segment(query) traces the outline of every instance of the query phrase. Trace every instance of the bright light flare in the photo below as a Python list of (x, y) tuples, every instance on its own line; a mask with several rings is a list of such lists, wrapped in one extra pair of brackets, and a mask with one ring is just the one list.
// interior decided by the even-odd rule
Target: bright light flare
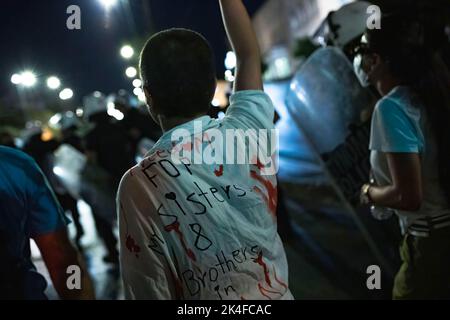
[(126, 45), (122, 47), (120, 51), (121, 56), (125, 59), (131, 59), (134, 55), (134, 50), (131, 46), (127, 45)]
[(130, 78), (133, 78), (137, 76), (137, 69), (134, 67), (128, 67), (125, 72), (126, 76)]
[(116, 6), (118, 1), (116, 0), (99, 0), (99, 1), (107, 10), (115, 6)]
[(21, 84), (26, 87), (33, 87), (37, 82), (37, 78), (35, 74), (33, 72), (29, 71), (24, 71), (20, 76), (21, 80)]
[(22, 83), (22, 76), (19, 74), (13, 74), (11, 77), (11, 81), (14, 85), (18, 85)]
[(113, 117), (117, 120), (120, 121), (124, 119), (124, 114), (119, 110), (115, 108), (115, 106), (114, 102), (109, 102), (107, 105), (107, 114), (112, 117)]
[(225, 73), (225, 80), (229, 82), (231, 82), (235, 81), (235, 77), (232, 71), (231, 70), (227, 70)]
[(55, 90), (57, 89), (61, 86), (61, 82), (58, 77), (52, 76), (47, 79), (47, 87), (52, 90)]
[(227, 70), (231, 70), (235, 68), (237, 64), (237, 60), (236, 55), (233, 51), (228, 51), (230, 52), (227, 52), (225, 60), (225, 66)]
[(68, 88), (64, 89), (59, 93), (59, 95), (60, 99), (63, 100), (68, 100), (72, 98), (74, 94), (72, 90)]
[(142, 80), (138, 79), (134, 79), (132, 83), (135, 88), (141, 88), (142, 86)]
[(58, 113), (59, 114), (56, 114), (50, 118), (49, 123), (50, 125), (54, 126), (58, 125), (58, 124), (61, 120), (62, 119), (62, 115)]

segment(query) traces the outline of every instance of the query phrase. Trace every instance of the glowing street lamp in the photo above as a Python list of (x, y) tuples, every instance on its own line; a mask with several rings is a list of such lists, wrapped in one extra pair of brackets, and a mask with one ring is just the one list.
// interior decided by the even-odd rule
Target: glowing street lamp
[(141, 88), (142, 86), (142, 80), (138, 79), (134, 79), (132, 83), (135, 88)]
[(22, 82), (22, 78), (20, 74), (13, 74), (11, 77), (11, 82), (15, 85), (20, 85)]
[(47, 79), (47, 87), (52, 90), (55, 90), (57, 89), (61, 86), (61, 82), (58, 77), (52, 76)]
[(108, 10), (116, 5), (117, 5), (118, 0), (117, 2), (117, 0), (99, 0), (100, 3), (104, 6), (106, 10)]
[(126, 45), (122, 47), (120, 51), (121, 56), (125, 59), (131, 59), (134, 55), (134, 50), (131, 46), (127, 45)]
[[(34, 86), (37, 82), (37, 78), (35, 74), (33, 72), (29, 71), (24, 71), (20, 76), (21, 82), (20, 80), (20, 84), (24, 86), (29, 88)], [(20, 79), (16, 77), (16, 80)]]
[(133, 78), (137, 76), (137, 69), (134, 67), (128, 67), (125, 72), (127, 77), (129, 78)]
[(68, 88), (66, 88), (62, 90), (59, 94), (60, 99), (63, 100), (68, 100), (72, 98), (74, 94), (72, 90)]

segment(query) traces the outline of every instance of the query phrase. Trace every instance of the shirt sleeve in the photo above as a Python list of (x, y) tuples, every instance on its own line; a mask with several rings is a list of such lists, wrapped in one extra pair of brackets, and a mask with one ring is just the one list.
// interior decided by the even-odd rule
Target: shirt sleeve
[(233, 94), (230, 98), (230, 106), (227, 111), (226, 118), (235, 120), (241, 123), (241, 127), (257, 129), (272, 129), (274, 125), (273, 123), (274, 119), (275, 111), (273, 104), (269, 96), (262, 91), (256, 90), (248, 90), (244, 91), (240, 91)]
[(117, 199), (117, 206), (119, 221), (120, 245), (120, 258), (122, 278), (124, 284), (125, 298), (133, 300), (163, 300), (176, 299), (173, 277), (166, 255), (165, 242), (159, 227), (152, 217), (156, 211), (150, 200), (149, 195), (145, 194), (145, 187), (140, 185), (138, 178), (127, 173), (122, 180), (119, 187)]
[(57, 231), (67, 226), (70, 221), (65, 215), (62, 208), (59, 203), (46, 178), (35, 162), (30, 159), (30, 165), (29, 178), (31, 179), (30, 208), (30, 214), (28, 224), (29, 235), (32, 237), (43, 235)]
[(382, 99), (376, 107), (373, 115), (372, 122), (370, 145), (370, 150), (382, 152), (401, 153), (420, 153), (422, 149), (423, 144), (420, 138), (420, 126), (410, 117), (407, 114), (396, 102), (390, 99)]

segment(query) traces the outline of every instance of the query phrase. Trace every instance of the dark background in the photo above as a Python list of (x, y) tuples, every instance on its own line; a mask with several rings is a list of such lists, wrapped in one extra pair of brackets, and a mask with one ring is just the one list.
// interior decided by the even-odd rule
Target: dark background
[[(1, 23), (0, 34), (1, 43), (0, 66), (0, 96), (8, 95), (16, 89), (10, 82), (11, 75), (26, 69), (35, 70), (42, 85), (48, 75), (56, 75), (61, 79), (63, 87), (69, 87), (74, 90), (76, 101), (81, 101), (82, 96), (96, 90), (109, 93), (123, 88), (132, 91), (130, 80), (126, 78), (124, 71), (129, 64), (120, 57), (119, 52), (121, 46), (126, 43), (140, 44), (153, 32), (172, 27), (186, 27), (201, 32), (211, 43), (215, 51), (219, 77), (223, 77), (224, 68), (223, 63), (228, 46), (222, 24), (217, 0), (120, 0), (119, 5), (111, 10), (108, 18), (104, 7), (96, 0), (2, 0), (0, 6), (0, 19)], [(71, 31), (66, 28), (66, 21), (69, 16), (66, 12), (67, 7), (73, 4), (80, 6), (82, 29)], [(251, 14), (262, 4), (264, 0), (245, 1)]]

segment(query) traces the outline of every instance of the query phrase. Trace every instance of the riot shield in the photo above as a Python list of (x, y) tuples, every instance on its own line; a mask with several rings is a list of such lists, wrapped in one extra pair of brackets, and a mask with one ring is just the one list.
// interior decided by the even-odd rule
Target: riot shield
[(77, 199), (79, 198), (80, 188), (81, 183), (80, 178), (81, 172), (85, 165), (86, 161), (86, 157), (80, 152), (73, 147), (67, 144), (63, 144), (55, 151), (54, 156), (54, 167), (53, 171), (58, 177), (61, 182), (71, 195), (73, 197)]
[[(389, 278), (393, 279), (394, 265), (385, 246), (380, 246), (380, 225), (357, 206), (356, 196), (362, 184), (369, 180), (369, 152), (368, 148), (370, 127), (370, 115), (377, 98), (368, 90), (362, 88), (354, 74), (351, 63), (339, 49), (329, 47), (319, 49), (306, 61), (294, 76), (290, 84), (285, 103), (288, 118), (301, 133), (308, 149), (313, 153), (314, 161), (320, 168), (325, 177), (320, 177), (316, 184), (323, 184), (327, 193), (333, 193), (339, 203), (340, 209), (326, 215), (336, 224), (325, 224), (340, 231), (330, 231), (339, 242), (350, 234), (353, 228), (359, 230), (359, 235), (346, 242), (336, 251), (348, 251), (340, 256), (341, 262), (346, 263), (353, 258), (355, 264), (368, 261), (378, 264)], [(319, 198), (319, 205), (321, 196), (313, 193), (308, 198)], [(363, 256), (366, 252), (372, 253), (365, 260), (357, 255)], [(283, 133), (280, 133), (280, 146), (282, 142)], [(298, 189), (297, 194), (301, 193), (304, 189)], [(291, 189), (292, 183), (286, 181)], [(364, 246), (358, 242), (365, 242)]]

